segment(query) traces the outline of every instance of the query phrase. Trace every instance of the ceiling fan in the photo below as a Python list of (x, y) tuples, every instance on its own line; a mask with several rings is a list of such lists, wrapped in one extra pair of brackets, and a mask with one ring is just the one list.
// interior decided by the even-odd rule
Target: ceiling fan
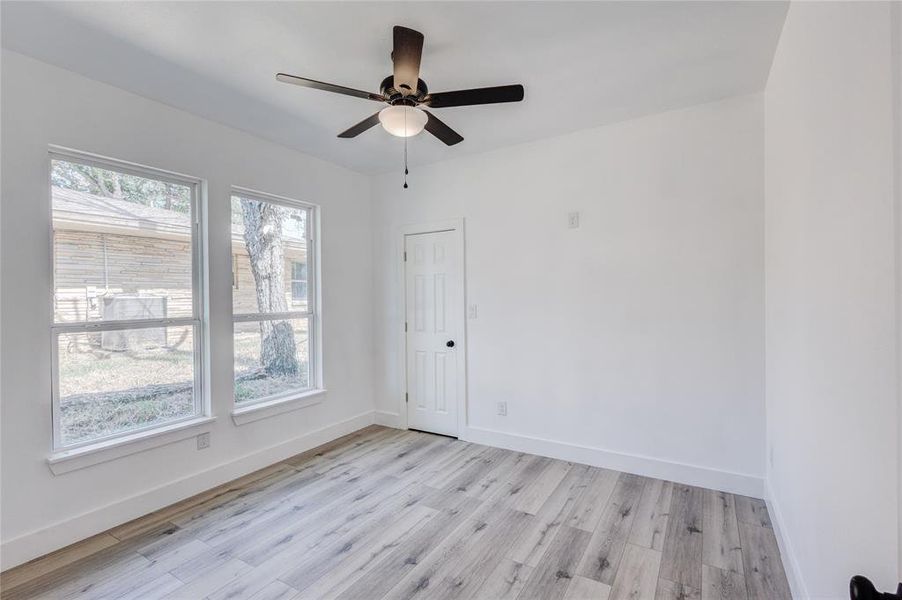
[(398, 137), (411, 137), (425, 130), (450, 146), (461, 142), (464, 138), (431, 113), (419, 107), (440, 108), (522, 101), (524, 96), (524, 89), (521, 84), (434, 93), (429, 93), (427, 85), (419, 76), (424, 37), (422, 33), (402, 26), (393, 26), (393, 74), (385, 78), (380, 85), (380, 93), (373, 93), (283, 73), (275, 75), (278, 81), (384, 103), (388, 106), (339, 134), (339, 138), (353, 138), (380, 123), (387, 132)]

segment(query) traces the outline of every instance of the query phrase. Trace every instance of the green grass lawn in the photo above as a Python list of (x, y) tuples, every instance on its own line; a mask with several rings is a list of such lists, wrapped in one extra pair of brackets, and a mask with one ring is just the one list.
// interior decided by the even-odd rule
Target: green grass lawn
[[(194, 414), (193, 372), (194, 358), (191, 328), (169, 328), (165, 345), (131, 343), (128, 351), (110, 351), (101, 348), (99, 336), (95, 334), (68, 334), (60, 336), (59, 357), (60, 417), (62, 443), (66, 445), (184, 417)], [(259, 331), (253, 330), (236, 332), (234, 339), (236, 384), (235, 389), (235, 402), (245, 402), (308, 386), (306, 325), (303, 321), (304, 328), (294, 328), (302, 372), (296, 377), (273, 377), (260, 372), (260, 346)]]

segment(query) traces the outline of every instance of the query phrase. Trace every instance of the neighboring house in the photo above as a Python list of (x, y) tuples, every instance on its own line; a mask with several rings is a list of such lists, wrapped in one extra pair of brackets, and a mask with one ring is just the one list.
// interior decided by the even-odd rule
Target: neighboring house
[[(61, 188), (53, 187), (53, 233), (56, 292), (55, 315), (58, 322), (96, 321), (116, 311), (130, 312), (129, 318), (157, 318), (187, 316), (191, 314), (191, 279), (190, 218), (188, 214)], [(302, 226), (283, 231), (285, 294), (290, 310), (306, 306), (306, 244)], [(233, 302), (235, 313), (258, 312), (255, 285), (244, 243), (242, 224), (232, 224)]]

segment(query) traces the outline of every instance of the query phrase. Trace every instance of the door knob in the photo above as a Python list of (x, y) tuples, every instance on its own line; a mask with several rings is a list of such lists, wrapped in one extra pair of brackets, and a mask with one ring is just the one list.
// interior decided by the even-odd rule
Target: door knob
[(455, 343), (453, 340), (450, 340), (446, 342), (446, 346), (450, 348), (454, 347)]

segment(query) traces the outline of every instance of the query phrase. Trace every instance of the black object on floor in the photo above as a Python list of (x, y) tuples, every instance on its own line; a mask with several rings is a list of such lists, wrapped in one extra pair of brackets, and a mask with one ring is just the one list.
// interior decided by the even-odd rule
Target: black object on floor
[(899, 583), (895, 594), (888, 592), (878, 592), (872, 582), (865, 577), (860, 575), (855, 575), (850, 582), (850, 596), (851, 600), (902, 600), (902, 583)]

